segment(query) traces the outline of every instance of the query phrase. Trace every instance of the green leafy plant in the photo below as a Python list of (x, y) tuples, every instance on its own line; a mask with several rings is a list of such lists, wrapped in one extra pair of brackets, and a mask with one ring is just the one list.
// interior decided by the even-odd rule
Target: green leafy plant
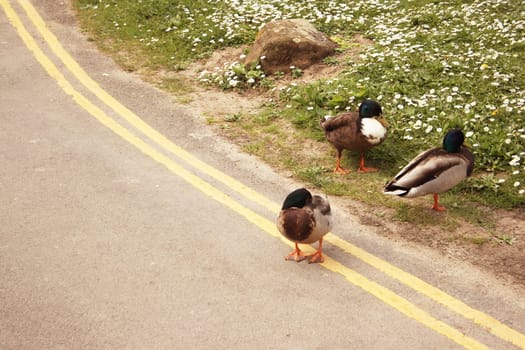
[(303, 74), (303, 70), (299, 68), (295, 67), (294, 66), (291, 70), (291, 75), (293, 79), (296, 79), (302, 76)]

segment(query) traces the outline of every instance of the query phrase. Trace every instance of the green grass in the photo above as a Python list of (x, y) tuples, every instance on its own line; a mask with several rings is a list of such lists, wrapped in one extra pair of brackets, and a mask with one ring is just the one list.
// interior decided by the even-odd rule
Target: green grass
[[(525, 3), (517, 0), (469, 1), (331, 1), (274, 1), (268, 2), (246, 1), (90, 0), (76, 0), (75, 4), (82, 26), (103, 49), (112, 53), (125, 69), (132, 70), (176, 72), (195, 60), (207, 57), (216, 49), (251, 43), (260, 25), (274, 19), (306, 18), (340, 44), (340, 52), (356, 47), (352, 39), (357, 33), (373, 41), (373, 45), (364, 47), (359, 59), (344, 62), (339, 56), (326, 59), (327, 64), (341, 66), (342, 72), (338, 77), (305, 84), (292, 83), (281, 91), (279, 98), (258, 116), (236, 115), (225, 121), (225, 128), (236, 128), (255, 140), (243, 146), (246, 151), (257, 155), (278, 167), (289, 170), (298, 178), (322, 189), (329, 194), (346, 195), (367, 202), (396, 207), (401, 220), (422, 220), (408, 209), (380, 193), (382, 184), (420, 151), (440, 144), (446, 129), (457, 126), (463, 129), (476, 157), (475, 176), (443, 196), (444, 204), (454, 207), (453, 215), (466, 216), (472, 221), (484, 222), (484, 214), (472, 209), (471, 201), (491, 207), (509, 209), (525, 206), (525, 60), (524, 20)], [(322, 116), (355, 109), (363, 96), (379, 100), (390, 124), (389, 137), (385, 143), (367, 154), (367, 162), (381, 170), (378, 174), (337, 177), (330, 173), (334, 163), (334, 151), (326, 147), (323, 155), (297, 156), (296, 152), (303, 139), (326, 143), (317, 122)], [(201, 75), (203, 82), (225, 89), (271, 89), (282, 76), (266, 77), (259, 67), (242, 67), (238, 61), (225, 63), (220, 71)], [(171, 92), (184, 91), (184, 82), (167, 77), (162, 83)], [(295, 129), (289, 143), (275, 141), (283, 138), (283, 123), (291, 124)], [(344, 162), (355, 169), (356, 155), (345, 156)], [(266, 141), (273, 147), (270, 153)]]

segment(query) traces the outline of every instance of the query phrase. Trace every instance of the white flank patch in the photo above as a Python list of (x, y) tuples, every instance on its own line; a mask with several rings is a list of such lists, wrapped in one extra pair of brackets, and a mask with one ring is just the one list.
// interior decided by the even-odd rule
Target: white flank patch
[(389, 195), (395, 195), (399, 196), (404, 194), (408, 192), (405, 190), (395, 190), (393, 191), (385, 191), (382, 193)]
[(386, 129), (380, 122), (373, 118), (363, 118), (361, 121), (362, 128), (361, 129), (363, 134), (368, 140), (372, 144), (379, 144), (386, 134)]

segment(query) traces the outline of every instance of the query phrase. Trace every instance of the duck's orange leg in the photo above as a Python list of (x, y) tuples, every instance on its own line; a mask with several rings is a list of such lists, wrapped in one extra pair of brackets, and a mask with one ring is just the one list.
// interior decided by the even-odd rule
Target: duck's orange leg
[(285, 258), (285, 260), (290, 260), (293, 256), (293, 260), (296, 260), (294, 261), (299, 262), (305, 259), (306, 259), (307, 256), (300, 250), (297, 242), (295, 242), (295, 250), (288, 254)]
[(377, 171), (377, 169), (372, 167), (365, 167), (364, 154), (365, 153), (361, 153), (360, 156), (360, 162), (358, 170), (358, 172), (373, 172)]
[(319, 245), (318, 249), (315, 253), (308, 256), (310, 259), (309, 258), (309, 263), (320, 263), (324, 262), (324, 258), (322, 252), (322, 245), (323, 239), (322, 237), (319, 241)]
[(342, 152), (338, 150), (337, 160), (336, 167), (333, 172), (336, 173), (341, 174), (345, 174), (349, 172), (349, 170), (343, 169), (345, 168), (341, 167), (341, 163), (340, 165)]
[(434, 194), (433, 196), (434, 200), (434, 205), (433, 203), (432, 209), (440, 212), (443, 211), (447, 210), (446, 209), (445, 207), (439, 205), (439, 196), (438, 194)]

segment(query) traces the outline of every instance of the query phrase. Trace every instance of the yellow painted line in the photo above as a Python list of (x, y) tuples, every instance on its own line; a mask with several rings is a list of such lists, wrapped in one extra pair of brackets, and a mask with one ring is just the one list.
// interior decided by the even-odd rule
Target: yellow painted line
[[(79, 80), (83, 84), (102, 101), (125, 119), (133, 126), (153, 141), (199, 170), (204, 172), (249, 199), (273, 212), (278, 212), (280, 206), (233, 178), (206, 164), (173, 143), (163, 135), (150, 126), (106, 92), (84, 71), (62, 46), (54, 34), (48, 30), (44, 21), (28, 0), (20, 0), (19, 2), (26, 12), (28, 16), (57, 56), (61, 59), (64, 64)], [(453, 311), (481, 326), (500, 338), (512, 343), (517, 346), (525, 349), (525, 335), (524, 335), (501, 323), (492, 317), (472, 308), (460, 301), (416, 277), (357, 247), (333, 234), (329, 234), (326, 238), (327, 241), (370, 265), (424, 295), (444, 305)]]
[(451, 296), (437, 288), (410, 274), (388, 263), (358, 247), (349, 243), (334, 235), (328, 234), (324, 240), (329, 242), (340, 248), (345, 252), (355, 256), (373, 266), (384, 273), (400, 281), (433, 300), (438, 302), (468, 319), (472, 320), (476, 324), (486, 329), (496, 336), (513, 344), (518, 347), (525, 349), (525, 336), (488, 315), (484, 313), (472, 308), (459, 300)]
[[(159, 152), (111, 118), (81, 94), (69, 83), (52, 62), (41, 50), (25, 28), (17, 15), (6, 0), (0, 0), (2, 6), (7, 16), (28, 48), (46, 71), (56, 81), (66, 94), (71, 96), (77, 103), (101, 123), (123, 139), (151, 158), (171, 171), (208, 196), (236, 212), (255, 225), (272, 236), (277, 237), (290, 246), (294, 246), (276, 231), (275, 224), (235, 201), (228, 196), (200, 178), (194, 175), (168, 157)], [(326, 261), (321, 266), (342, 275), (350, 282), (370, 293), (405, 315), (423, 324), (434, 331), (447, 337), (467, 349), (488, 349), (486, 346), (467, 336), (443, 322), (436, 319), (410, 302), (387, 289), (326, 256)], [(310, 246), (305, 251), (313, 251)]]
[(427, 313), (405, 299), (386, 288), (372, 281), (332, 259), (325, 257), (325, 261), (322, 266), (332, 271), (342, 275), (353, 284), (362, 288), (407, 316), (416, 320), (439, 333), (445, 335), (467, 349), (472, 348), (478, 349), (487, 348), (486, 346), (471, 339), (465, 341), (463, 334), (445, 323), (434, 318), (427, 314)]
[[(151, 140), (197, 169), (209, 175), (213, 178), (252, 201), (276, 214), (280, 209), (279, 205), (233, 178), (201, 161), (172, 142), (145, 122), (99, 86), (78, 64), (62, 46), (56, 37), (47, 27), (44, 21), (28, 0), (19, 0), (20, 3), (35, 26), (53, 51), (80, 82), (103, 102)], [(326, 236), (327, 241), (400, 282), (407, 286), (441, 304), (460, 315), (486, 329), (494, 335), (525, 350), (525, 336), (488, 315), (470, 307), (464, 303), (431, 285), (350, 243), (333, 234)]]

